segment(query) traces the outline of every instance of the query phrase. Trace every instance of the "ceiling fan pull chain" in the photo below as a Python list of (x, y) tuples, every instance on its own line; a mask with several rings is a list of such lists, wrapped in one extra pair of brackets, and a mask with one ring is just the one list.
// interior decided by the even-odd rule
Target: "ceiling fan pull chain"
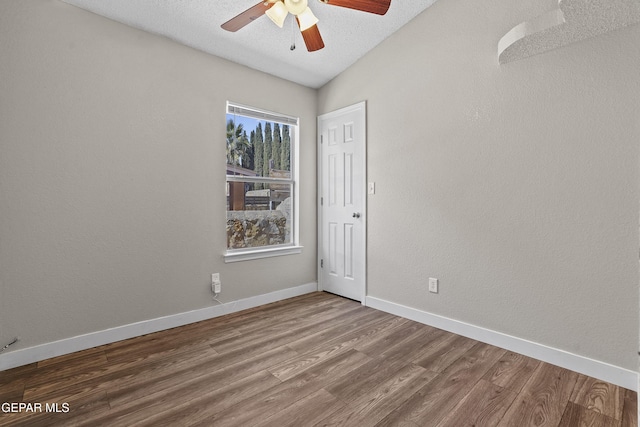
[(291, 51), (295, 50), (296, 46), (295, 45), (295, 36), (294, 19), (291, 19), (291, 42), (290, 49)]

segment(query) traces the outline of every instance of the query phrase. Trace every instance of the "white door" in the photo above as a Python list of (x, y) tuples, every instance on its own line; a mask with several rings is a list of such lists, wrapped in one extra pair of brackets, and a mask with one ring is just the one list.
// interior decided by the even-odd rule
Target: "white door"
[(319, 273), (320, 289), (352, 299), (363, 302), (366, 291), (366, 109), (365, 102), (322, 115), (318, 117), (319, 183)]

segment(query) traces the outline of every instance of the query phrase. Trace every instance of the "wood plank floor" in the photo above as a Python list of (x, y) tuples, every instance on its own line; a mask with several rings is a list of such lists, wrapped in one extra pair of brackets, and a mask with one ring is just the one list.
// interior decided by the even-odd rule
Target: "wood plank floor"
[[(620, 427), (637, 426), (636, 393), (508, 351), (375, 310), (326, 293), (312, 293), (265, 306), (44, 361), (0, 373), (0, 402), (42, 403), (42, 412), (0, 413), (0, 425), (23, 426), (293, 426), (395, 426), (414, 427), (437, 426), (611, 426)], [(60, 411), (68, 404), (68, 412), (45, 412), (47, 403), (57, 403)]]

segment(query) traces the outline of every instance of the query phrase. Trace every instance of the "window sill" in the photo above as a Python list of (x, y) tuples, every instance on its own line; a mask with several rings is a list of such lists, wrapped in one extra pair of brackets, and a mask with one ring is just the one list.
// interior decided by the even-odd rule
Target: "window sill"
[(264, 249), (244, 250), (224, 253), (224, 262), (228, 263), (259, 259), (271, 257), (282, 256), (302, 253), (303, 246), (289, 246), (285, 247), (271, 248)]

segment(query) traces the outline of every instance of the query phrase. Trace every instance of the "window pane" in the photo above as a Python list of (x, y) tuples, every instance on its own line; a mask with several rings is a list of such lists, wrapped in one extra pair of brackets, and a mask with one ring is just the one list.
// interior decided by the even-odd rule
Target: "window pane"
[(292, 244), (292, 198), (292, 184), (288, 183), (283, 184), (243, 182), (227, 182), (227, 249), (235, 249), (252, 248), (288, 244)]
[(227, 122), (226, 150), (227, 158), (227, 175), (235, 175), (280, 178), (291, 179), (291, 152), (293, 133), (290, 125), (266, 121), (253, 118), (227, 114), (226, 118)]

